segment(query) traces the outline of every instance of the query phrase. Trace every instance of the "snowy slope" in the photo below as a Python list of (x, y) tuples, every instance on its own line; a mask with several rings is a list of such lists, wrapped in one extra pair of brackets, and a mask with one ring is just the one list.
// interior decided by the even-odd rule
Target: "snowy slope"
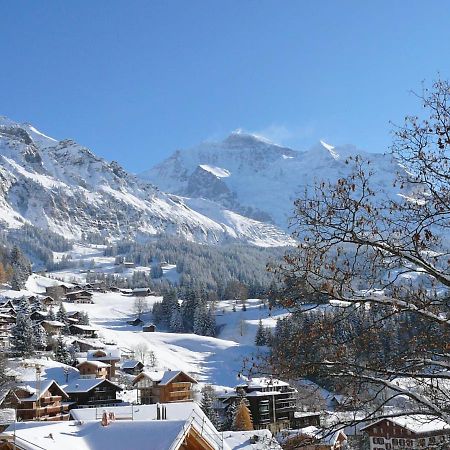
[[(285, 233), (263, 223), (253, 221), (241, 216), (228, 220), (225, 210), (211, 218), (199, 211), (189, 207), (182, 198), (163, 193), (147, 182), (139, 179), (127, 172), (115, 162), (110, 163), (96, 156), (88, 149), (71, 140), (58, 141), (45, 135), (28, 124), (19, 124), (0, 116), (0, 225), (17, 228), (24, 223), (29, 223), (73, 239), (79, 239), (83, 233), (94, 233), (112, 237), (132, 236), (136, 238), (163, 233), (175, 234), (202, 243), (219, 243), (236, 240), (264, 246), (285, 245), (290, 241)], [(210, 210), (219, 211), (222, 207), (210, 205)], [(207, 169), (217, 174), (216, 167)]]
[(141, 174), (140, 177), (151, 182), (163, 190), (193, 198), (203, 198), (220, 203), (224, 207), (245, 215), (266, 221), (270, 220), (281, 227), (286, 228), (293, 209), (293, 201), (305, 186), (311, 185), (314, 181), (335, 180), (349, 173), (350, 167), (345, 161), (348, 156), (360, 155), (371, 160), (375, 174), (374, 181), (380, 192), (391, 192), (393, 177), (399, 166), (390, 157), (380, 154), (366, 154), (352, 146), (334, 147), (322, 141), (309, 150), (300, 152), (274, 144), (261, 137), (236, 131), (222, 142), (206, 142), (189, 150), (177, 151), (169, 158), (153, 168)]

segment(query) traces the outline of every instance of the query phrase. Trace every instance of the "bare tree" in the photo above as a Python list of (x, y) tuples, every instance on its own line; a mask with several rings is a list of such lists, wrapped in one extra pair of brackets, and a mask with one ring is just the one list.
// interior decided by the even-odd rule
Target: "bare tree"
[(144, 342), (139, 342), (134, 348), (134, 353), (136, 358), (145, 365), (146, 363), (147, 358), (149, 355), (149, 349), (148, 345)]
[(148, 310), (148, 303), (146, 299), (142, 297), (135, 297), (135, 298), (133, 306), (133, 310), (136, 315), (138, 319), (140, 319), (142, 315), (146, 313)]
[[(399, 195), (391, 196), (373, 184), (374, 175), (371, 163), (358, 157), (347, 161), (353, 168), (352, 174), (335, 182), (323, 182), (308, 189), (295, 203), (295, 236), (301, 241), (296, 250), (286, 255), (284, 264), (275, 270), (284, 279), (287, 289), (281, 302), (294, 313), (289, 326), (279, 323), (278, 332), (289, 336), (275, 345), (271, 360), (273, 371), (278, 375), (293, 379), (301, 377), (310, 378), (345, 394), (350, 407), (364, 411), (359, 420), (392, 415), (384, 406), (395, 403), (400, 397), (409, 399), (403, 414), (419, 412), (432, 418), (439, 417), (450, 423), (449, 327), (450, 249), (449, 234), (450, 220), (450, 83), (438, 81), (419, 95), (427, 118), (406, 117), (404, 125), (395, 128), (392, 155), (398, 162), (398, 173), (394, 180)], [(327, 299), (330, 303), (315, 310), (310, 305), (311, 299)]]

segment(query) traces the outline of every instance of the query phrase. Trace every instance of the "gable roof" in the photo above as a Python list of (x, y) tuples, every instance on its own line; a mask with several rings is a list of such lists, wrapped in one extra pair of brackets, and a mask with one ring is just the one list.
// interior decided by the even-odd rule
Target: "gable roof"
[(133, 384), (143, 377), (149, 378), (152, 381), (159, 384), (159, 385), (164, 386), (168, 384), (180, 375), (182, 375), (188, 378), (190, 382), (197, 384), (196, 380), (184, 372), (182, 371), (156, 371), (152, 372), (141, 372), (141, 374), (137, 375), (135, 379), (133, 380)]
[(54, 386), (58, 389), (63, 397), (68, 398), (68, 396), (64, 388), (58, 384), (55, 380), (50, 379), (48, 380), (41, 380), (39, 388), (39, 396), (38, 393), (37, 385), (36, 381), (28, 381), (15, 387), (13, 390), (17, 391), (18, 390), (23, 390), (31, 395), (29, 397), (19, 400), (26, 401), (36, 401), (37, 399), (42, 397), (44, 393)]
[(63, 387), (67, 394), (86, 393), (90, 391), (95, 388), (101, 384), (105, 383), (109, 384), (117, 390), (122, 392), (122, 388), (109, 380), (101, 378), (96, 378), (84, 379), (80, 378), (75, 380), (68, 384), (63, 386)]
[(136, 360), (126, 360), (122, 363), (121, 368), (122, 369), (132, 369), (136, 367), (137, 365), (142, 364), (140, 361)]
[(443, 420), (435, 417), (423, 414), (417, 414), (413, 415), (409, 415), (387, 418), (380, 419), (362, 428), (361, 431), (364, 431), (378, 424), (385, 420), (390, 421), (395, 424), (415, 433), (423, 433), (435, 431), (448, 430), (450, 433), (450, 424)]
[(106, 368), (111, 367), (110, 365), (101, 361), (95, 361), (97, 360), (91, 361), (86, 360), (81, 362), (76, 366), (77, 368), (79, 367), (86, 364), (97, 367), (98, 368)]

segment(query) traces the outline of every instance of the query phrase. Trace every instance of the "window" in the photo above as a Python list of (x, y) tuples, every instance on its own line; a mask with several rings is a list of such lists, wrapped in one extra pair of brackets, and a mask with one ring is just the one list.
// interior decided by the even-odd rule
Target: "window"
[(403, 447), (404, 445), (405, 447), (405, 439), (399, 439), (399, 445)]
[(407, 439), (406, 442), (406, 446), (408, 447), (412, 447), (413, 445), (413, 441), (409, 439)]
[(396, 438), (392, 439), (392, 445), (397, 446), (398, 444), (398, 439), (394, 439)]
[(420, 438), (418, 441), (418, 446), (420, 447), (424, 447), (425, 445), (425, 440), (424, 438)]

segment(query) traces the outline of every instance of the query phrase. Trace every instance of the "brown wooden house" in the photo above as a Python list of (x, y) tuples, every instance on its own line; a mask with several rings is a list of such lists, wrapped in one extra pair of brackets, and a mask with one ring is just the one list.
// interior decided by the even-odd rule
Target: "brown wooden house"
[(424, 415), (412, 415), (408, 415), (378, 420), (360, 430), (364, 432), (370, 437), (370, 450), (400, 448), (448, 448), (448, 443), (450, 436), (450, 425), (443, 420)]
[(346, 447), (347, 437), (343, 431), (341, 430), (334, 432), (328, 432), (320, 428), (313, 426), (309, 426), (304, 428), (298, 429), (288, 430), (281, 432), (279, 438), (282, 442), (282, 448), (286, 450), (340, 450)]
[(48, 335), (57, 335), (61, 334), (62, 329), (65, 327), (65, 324), (59, 321), (56, 321), (44, 320), (40, 322), (41, 326), (44, 328)]
[(106, 379), (108, 376), (108, 370), (110, 365), (100, 361), (84, 361), (76, 366), (80, 373), (81, 378), (102, 378)]
[(68, 396), (66, 392), (53, 380), (44, 380), (39, 383), (33, 382), (28, 382), (23, 385), (10, 390), (2, 403), (2, 407), (17, 409), (17, 419), (24, 421), (40, 420), (51, 421), (68, 420), (68, 414), (69, 406), (67, 402)]
[(68, 394), (71, 401), (76, 403), (76, 407), (82, 408), (85, 407), (99, 407), (119, 405), (122, 401), (122, 400), (116, 398), (116, 394), (123, 389), (107, 379), (99, 378), (89, 378), (85, 379), (81, 378), (75, 380), (69, 384), (64, 386), (64, 390)]
[(155, 332), (156, 330), (156, 325), (153, 324), (153, 323), (149, 323), (143, 326), (143, 332)]
[(77, 335), (85, 337), (95, 338), (97, 336), (96, 331), (97, 333), (97, 329), (88, 325), (82, 325), (74, 323), (74, 324), (69, 325), (69, 329), (71, 334), (73, 335)]
[(90, 292), (86, 290), (76, 290), (78, 291), (69, 292), (66, 294), (66, 298), (68, 302), (75, 303), (83, 303), (92, 304), (93, 302), (92, 298), (93, 294)]
[(108, 372), (108, 380), (114, 380), (116, 373), (116, 365), (120, 362), (121, 356), (121, 351), (117, 348), (112, 348), (108, 347), (103, 349), (89, 350), (87, 353), (87, 361), (100, 361), (105, 363), (109, 365)]
[(141, 404), (166, 403), (192, 401), (193, 399), (192, 386), (198, 382), (195, 379), (181, 371), (167, 371), (163, 372), (141, 372), (133, 381), (133, 385), (137, 391), (137, 401)]
[(121, 368), (122, 372), (132, 375), (137, 375), (143, 371), (144, 365), (143, 363), (137, 360), (126, 360), (122, 362)]

